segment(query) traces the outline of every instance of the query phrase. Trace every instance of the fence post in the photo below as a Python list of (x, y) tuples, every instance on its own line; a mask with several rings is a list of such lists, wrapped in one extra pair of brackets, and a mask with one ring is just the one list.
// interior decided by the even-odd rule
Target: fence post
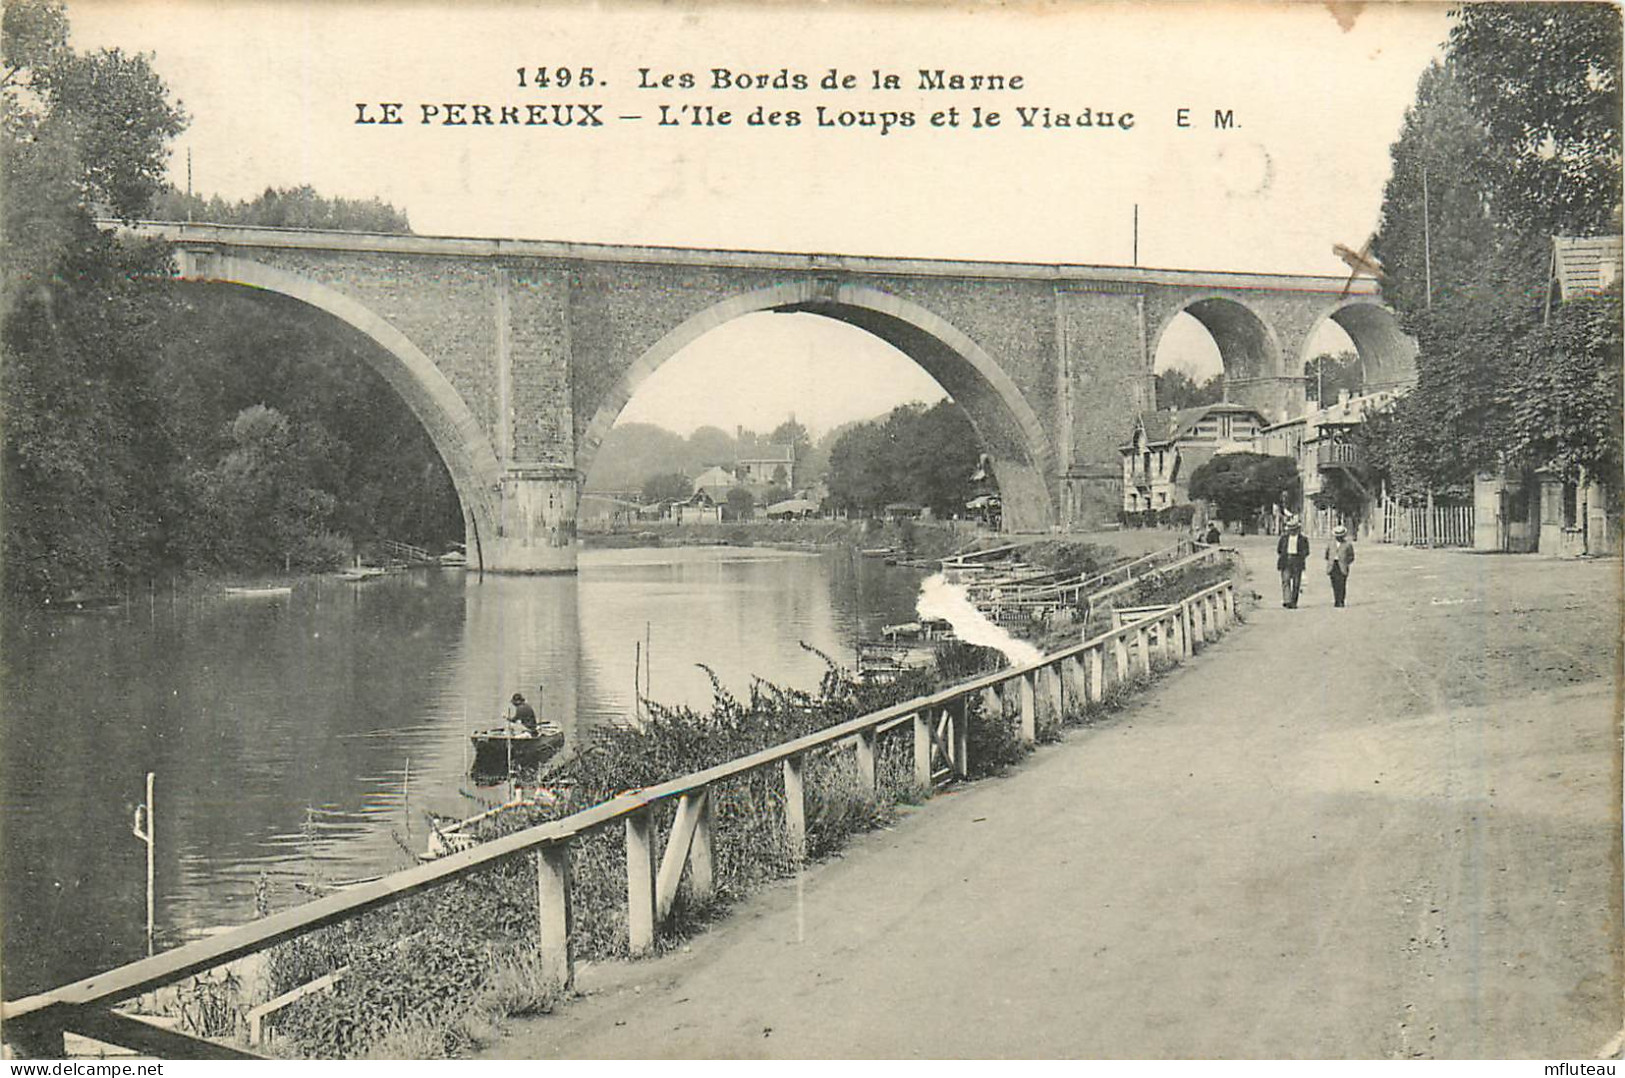
[(957, 773), (961, 778), (968, 778), (969, 732), (969, 698), (961, 696), (949, 705), (952, 717), (954, 756), (954, 766)]
[(1193, 654), (1195, 650), (1195, 645), (1204, 644), (1206, 640), (1199, 608), (1199, 603), (1187, 600), (1185, 604), (1190, 625), (1190, 634)]
[(932, 748), (932, 741), (929, 716), (923, 712), (917, 712), (912, 716), (914, 736), (914, 767), (916, 783), (924, 791), (928, 793), (933, 789)]
[(1036, 709), (1035, 674), (1030, 672), (1020, 676), (1019, 681), (1020, 705), (1020, 739), (1022, 743), (1030, 745), (1036, 741)]
[(854, 739), (856, 765), (860, 784), (863, 788), (866, 796), (872, 799), (876, 796), (877, 786), (875, 759), (875, 744), (876, 734), (873, 729), (858, 731)]
[(1113, 637), (1111, 642), (1113, 651), (1116, 682), (1119, 686), (1128, 680), (1130, 672), (1128, 644), (1124, 635), (1120, 634)]
[(708, 901), (715, 896), (714, 854), (715, 800), (711, 788), (707, 788), (697, 792), (699, 814), (689, 853), (689, 868), (691, 893), (696, 902)]
[(783, 759), (782, 764), (785, 792), (785, 837), (788, 850), (793, 861), (800, 864), (806, 858), (806, 823), (803, 778), (804, 756), (799, 754)]
[(1145, 676), (1149, 678), (1152, 672), (1149, 645), (1149, 633), (1143, 621), (1135, 634), (1135, 650), (1141, 669)]
[[(1062, 660), (1060, 669), (1064, 698), (1075, 702), (1087, 698), (1087, 689), (1086, 672), (1076, 656), (1069, 656)], [(1066, 717), (1063, 709), (1063, 722)]]
[(1052, 663), (1041, 668), (1039, 674), (1043, 690), (1044, 703), (1042, 718), (1047, 725), (1059, 728), (1064, 722), (1064, 689), (1057, 664)]
[(629, 949), (635, 955), (645, 953), (653, 947), (655, 940), (656, 903), (655, 884), (653, 820), (652, 809), (646, 806), (625, 815), (627, 869)]
[(565, 991), (573, 986), (573, 959), (570, 942), (573, 923), (571, 888), (570, 850), (567, 841), (538, 849), (535, 859), (537, 871), (539, 924), (538, 957), (544, 979), (555, 983)]
[(1098, 644), (1088, 651), (1088, 679), (1087, 690), (1089, 702), (1100, 703), (1104, 698), (1104, 646)]

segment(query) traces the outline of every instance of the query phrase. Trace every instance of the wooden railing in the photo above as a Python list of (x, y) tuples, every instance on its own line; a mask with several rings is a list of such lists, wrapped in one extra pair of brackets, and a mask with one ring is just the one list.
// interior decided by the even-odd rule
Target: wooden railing
[(1152, 574), (1178, 570), (1215, 557), (1220, 549), (1216, 547), (1198, 547), (1190, 540), (1186, 539), (1175, 545), (1096, 575), (1040, 588), (1020, 589), (981, 601), (976, 605), (997, 622), (1003, 622), (1011, 616), (1041, 610), (1045, 611), (1067, 606), (1083, 608), (1094, 607), (1102, 599), (1126, 590)]
[[(903, 729), (913, 740), (913, 780), (924, 790), (969, 773), (969, 707), (975, 698), (1001, 718), (1015, 711), (1019, 738), (1030, 745), (1044, 729), (1059, 725), (1073, 700), (1097, 702), (1137, 674), (1150, 675), (1156, 656), (1175, 663), (1230, 625), (1235, 619), (1235, 587), (1228, 579), (1082, 643), (834, 726), (714, 767), (629, 793), (555, 821), (535, 826), (52, 990), (0, 1005), (4, 1039), (25, 1057), (60, 1058), (66, 1031), (166, 1058), (252, 1058), (242, 1049), (181, 1033), (110, 1009), (125, 1000), (526, 854), (536, 860), (539, 956), (545, 975), (566, 988), (573, 982), (571, 844), (595, 830), (619, 823), (625, 830), (629, 943), (634, 954), (651, 950), (686, 874), (695, 899), (715, 893), (713, 786), (764, 769), (779, 768), (785, 794), (784, 839), (794, 861), (805, 859), (807, 826), (802, 774), (813, 753), (847, 753), (864, 789), (876, 791), (876, 746), (880, 736)], [(654, 810), (675, 802), (675, 815), (664, 850), (658, 850)]]
[(1173, 562), (1192, 550), (1194, 545), (1190, 537), (1183, 537), (1172, 545), (1093, 574), (1080, 574), (1070, 579), (1054, 580), (1059, 574), (1039, 574), (1031, 578), (998, 584), (980, 582), (969, 585), (968, 592), (973, 601), (984, 607), (1005, 604), (1019, 604), (1022, 600), (1035, 599), (1054, 605), (1080, 602), (1083, 595), (1108, 584), (1131, 581), (1138, 575), (1143, 576), (1161, 563)]

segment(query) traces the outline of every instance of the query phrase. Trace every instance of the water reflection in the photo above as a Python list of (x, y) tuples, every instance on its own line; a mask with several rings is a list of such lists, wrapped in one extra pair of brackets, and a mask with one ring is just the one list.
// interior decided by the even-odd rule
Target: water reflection
[(856, 638), (911, 616), (920, 575), (847, 554), (709, 548), (586, 552), (578, 577), (486, 577), (432, 570), (354, 586), (327, 579), (299, 581), (288, 598), (140, 602), (113, 617), (8, 616), (0, 628), (3, 740), (0, 744), (0, 864), (6, 992), (12, 996), (140, 956), (144, 949), (144, 851), (129, 829), (146, 771), (156, 771), (160, 942), (169, 946), (215, 925), (247, 920), (262, 876), (279, 906), (300, 899), (295, 885), (363, 877), (401, 867), (424, 842), (424, 812), (466, 816), (503, 791), (474, 788), (468, 777), (467, 730), (489, 724), (512, 691), (524, 691), (574, 739), (595, 725), (627, 721), (636, 713), (636, 677), (662, 702), (708, 707), (712, 691), (703, 661), (730, 691), (745, 693), (754, 677), (811, 688), (824, 665), (802, 642), (850, 665)]

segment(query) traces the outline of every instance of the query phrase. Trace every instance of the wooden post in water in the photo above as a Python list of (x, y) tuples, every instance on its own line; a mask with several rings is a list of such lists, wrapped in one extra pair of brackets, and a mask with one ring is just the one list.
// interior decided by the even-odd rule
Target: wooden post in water
[(154, 799), (154, 773), (148, 772), (146, 776), (144, 803), (137, 806), (133, 827), (133, 835), (146, 843), (146, 929), (147, 951), (149, 958), (154, 952), (155, 902), (154, 897), (155, 872), (153, 811)]

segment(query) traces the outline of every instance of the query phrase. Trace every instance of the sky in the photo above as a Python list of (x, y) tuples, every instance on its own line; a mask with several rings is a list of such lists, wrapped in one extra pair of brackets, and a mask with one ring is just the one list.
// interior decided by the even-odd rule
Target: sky
[[(176, 185), (185, 187), (188, 150), (196, 192), (245, 199), (270, 186), (312, 185), (324, 194), (383, 199), (407, 211), (417, 233), (902, 256), (1336, 274), (1347, 270), (1330, 252), (1334, 242), (1358, 248), (1375, 228), (1392, 143), (1423, 67), (1436, 55), (1448, 29), (1445, 4), (827, 4), (506, 4), (69, 0), (75, 45), (146, 51), (192, 118), (171, 164)], [(646, 382), (623, 415), (686, 431), (703, 424), (771, 429), (791, 408), (815, 431), (941, 391), (887, 345), (833, 323), (766, 315), (741, 319), (702, 338)], [(604, 127), (454, 126), (421, 122), (423, 104), (512, 105), (598, 103)], [(1211, 371), (1218, 355), (1194, 320), (1166, 337), (1159, 364)], [(922, 90), (920, 69), (1022, 78), (1020, 90)], [(1134, 115), (1133, 127), (1043, 128), (1043, 110)], [(913, 127), (840, 127), (841, 112), (914, 112)], [(594, 87), (534, 86), (536, 68), (593, 69)], [(706, 108), (734, 113), (729, 126), (658, 125), (660, 105), (687, 122)], [(755, 109), (803, 113), (797, 128), (748, 124)], [(402, 125), (356, 123), (388, 102), (402, 103)], [(766, 88), (715, 87), (713, 70), (768, 80)], [(1000, 127), (973, 127), (971, 108), (1002, 112)], [(809, 79), (806, 90), (773, 88), (779, 72)], [(871, 88), (875, 71), (899, 76), (897, 90)], [(954, 107), (960, 123), (933, 127), (930, 116)], [(822, 88), (831, 69), (853, 88)]]

